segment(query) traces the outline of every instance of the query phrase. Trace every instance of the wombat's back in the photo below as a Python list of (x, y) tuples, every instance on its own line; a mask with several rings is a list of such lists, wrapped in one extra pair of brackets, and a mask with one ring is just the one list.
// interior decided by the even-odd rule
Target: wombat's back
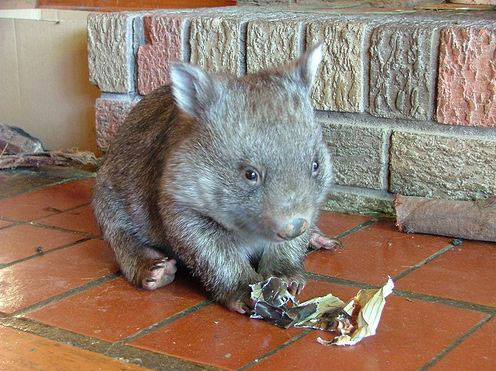
[(179, 117), (178, 109), (174, 103), (169, 85), (156, 90), (142, 99), (131, 111), (125, 121), (118, 129), (107, 154), (104, 162), (97, 175), (93, 201), (96, 217), (104, 232), (110, 228), (120, 227), (130, 229), (146, 238), (153, 234), (153, 230), (160, 230), (160, 218), (158, 208), (159, 181), (164, 167), (163, 163), (166, 151), (170, 145), (170, 139), (173, 131), (178, 129)]

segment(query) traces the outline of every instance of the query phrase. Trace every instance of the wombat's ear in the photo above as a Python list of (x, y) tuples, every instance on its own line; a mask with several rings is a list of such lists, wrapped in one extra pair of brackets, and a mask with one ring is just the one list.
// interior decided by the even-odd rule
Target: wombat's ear
[(317, 45), (308, 50), (295, 62), (296, 72), (301, 80), (309, 91), (313, 85), (318, 66), (321, 62), (322, 58), (322, 43), (318, 43)]
[(176, 63), (171, 66), (171, 79), (172, 91), (175, 101), (179, 108), (192, 117), (198, 117), (207, 107), (211, 102), (215, 102), (215, 88), (214, 83), (208, 74), (198, 67), (185, 63)]

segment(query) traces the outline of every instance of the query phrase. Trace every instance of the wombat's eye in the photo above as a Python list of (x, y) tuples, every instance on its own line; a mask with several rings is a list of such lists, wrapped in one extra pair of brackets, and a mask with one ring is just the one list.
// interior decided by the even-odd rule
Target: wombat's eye
[(241, 174), (244, 178), (247, 183), (251, 185), (258, 185), (261, 181), (261, 177), (258, 171), (255, 169), (251, 167), (245, 167), (241, 169)]
[(256, 182), (258, 178), (258, 175), (254, 170), (250, 169), (245, 171), (245, 176), (247, 180), (254, 182)]
[(319, 168), (319, 164), (317, 160), (314, 160), (312, 164), (312, 172), (315, 173), (316, 173)]

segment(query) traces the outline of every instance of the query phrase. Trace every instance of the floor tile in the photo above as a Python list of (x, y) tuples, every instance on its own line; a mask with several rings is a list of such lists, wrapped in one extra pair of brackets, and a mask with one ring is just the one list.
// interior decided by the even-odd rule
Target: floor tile
[(288, 330), (282, 329), (263, 321), (251, 319), (246, 316), (231, 312), (217, 304), (213, 304), (155, 331), (150, 334), (131, 343), (133, 346), (178, 357), (192, 361), (227, 368), (236, 368), (273, 349), (286, 341), (301, 331), (300, 329), (292, 329)]
[[(178, 277), (172, 284), (154, 291), (141, 290), (131, 285), (122, 278), (118, 278), (102, 285), (57, 303), (28, 314), (27, 317), (34, 319), (53, 326), (111, 342), (117, 341), (206, 299), (201, 289), (191, 284), (183, 277)], [(66, 316), (69, 312), (72, 316)]]
[(86, 205), (81, 207), (61, 213), (37, 220), (36, 222), (40, 224), (60, 227), (66, 229), (88, 233), (96, 236), (101, 234), (100, 230), (96, 222), (91, 205)]
[(460, 369), (460, 365), (464, 365), (465, 369), (478, 370), (496, 370), (496, 357), (494, 353), (496, 348), (496, 319), (494, 318), (481, 328), (463, 341), (464, 342), (450, 352), (433, 367), (432, 370), (453, 370)]
[(333, 237), (350, 229), (366, 221), (370, 220), (370, 218), (365, 216), (353, 215), (331, 212), (321, 212), (317, 225), (327, 236)]
[(9, 328), (0, 326), (0, 337), (2, 340), (2, 347), (0, 347), (0, 369), (7, 370), (104, 370), (108, 371), (121, 370), (145, 370), (135, 365), (122, 363), (106, 356), (59, 343), (39, 336)]
[(312, 252), (306, 259), (305, 265), (306, 270), (311, 272), (380, 285), (384, 284), (388, 275), (392, 277), (414, 265), (449, 244), (451, 240), (447, 238), (417, 234), (408, 234), (399, 232), (392, 221), (387, 220), (379, 222), (360, 231), (342, 238), (343, 248), (331, 251), (325, 250)]
[[(386, 304), (375, 336), (369, 337), (352, 347), (344, 347), (324, 346), (315, 341), (319, 336), (325, 339), (333, 338), (329, 333), (318, 331), (313, 332), (265, 360), (259, 362), (255, 368), (261, 370), (325, 370), (333, 368), (351, 370), (413, 370), (419, 368), (456, 339), (485, 316), (484, 314), (464, 310), (443, 305), (390, 296), (386, 300)], [(329, 291), (336, 291), (331, 285)], [(345, 297), (340, 298), (346, 301)]]
[(35, 255), (37, 254), (37, 248), (41, 247), (44, 252), (82, 239), (83, 235), (75, 233), (67, 232), (24, 224), (21, 224), (0, 230), (0, 264), (5, 264), (20, 259)]
[(11, 313), (17, 310), (84, 284), (118, 270), (111, 249), (101, 240), (90, 240), (85, 242), (19, 263), (0, 270), (0, 312)]
[(0, 216), (15, 220), (26, 221), (50, 215), (55, 213), (61, 211), (86, 204), (90, 202), (93, 183), (94, 183), (94, 178), (51, 186), (40, 190), (22, 194), (22, 195), (0, 200)]
[(496, 243), (489, 243), (464, 241), (463, 244), (445, 253), (422, 267), (399, 280), (397, 288), (401, 290), (413, 291), (426, 294), (476, 303), (485, 305), (496, 306), (495, 284), (496, 280), (496, 271), (495, 267), (496, 257)]

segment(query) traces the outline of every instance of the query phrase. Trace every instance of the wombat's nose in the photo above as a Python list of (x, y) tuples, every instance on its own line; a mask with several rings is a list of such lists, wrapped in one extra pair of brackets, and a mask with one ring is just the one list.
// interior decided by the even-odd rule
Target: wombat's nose
[(305, 232), (308, 227), (308, 223), (305, 219), (301, 218), (295, 218), (288, 223), (284, 226), (278, 231), (277, 235), (281, 238), (288, 240), (292, 239), (300, 235)]

